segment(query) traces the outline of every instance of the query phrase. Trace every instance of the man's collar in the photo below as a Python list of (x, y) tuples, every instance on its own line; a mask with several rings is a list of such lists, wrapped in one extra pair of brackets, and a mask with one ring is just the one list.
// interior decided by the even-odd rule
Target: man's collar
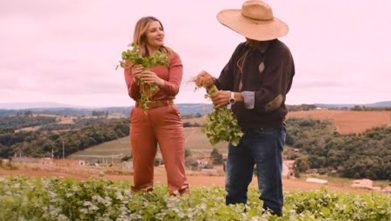
[(250, 48), (250, 49), (258, 51), (262, 53), (265, 53), (272, 42), (276, 40), (274, 39), (275, 40), (265, 41), (259, 41), (247, 40), (245, 43), (246, 47)]

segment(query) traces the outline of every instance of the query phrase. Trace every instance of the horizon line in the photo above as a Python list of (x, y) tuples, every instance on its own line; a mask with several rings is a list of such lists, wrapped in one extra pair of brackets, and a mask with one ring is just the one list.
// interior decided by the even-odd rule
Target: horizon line
[[(86, 106), (60, 103), (56, 102), (7, 102), (5, 103), (0, 103), (0, 110), (14, 110), (31, 109), (48, 108), (46, 109), (52, 108), (50, 109), (57, 108), (68, 108), (83, 109), (106, 108), (116, 108), (133, 107), (135, 104), (123, 105), (104, 105), (106, 106), (99, 105), (93, 106), (95, 105)], [(347, 106), (351, 106), (360, 105), (362, 106), (374, 104), (391, 102), (391, 99), (386, 101), (381, 101), (368, 103), (362, 104), (364, 103), (324, 103), (320, 102), (314, 103), (307, 103), (293, 104), (285, 103), (289, 106), (312, 105), (324, 105)], [(177, 105), (184, 105), (188, 104), (190, 105), (194, 104), (207, 105), (212, 105), (212, 103), (198, 102), (178, 102)]]

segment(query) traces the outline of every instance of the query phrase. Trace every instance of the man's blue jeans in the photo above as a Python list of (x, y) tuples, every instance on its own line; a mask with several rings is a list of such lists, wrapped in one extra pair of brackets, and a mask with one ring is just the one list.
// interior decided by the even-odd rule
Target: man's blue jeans
[(226, 200), (226, 204), (241, 203), (247, 204), (247, 190), (253, 176), (254, 165), (256, 165), (256, 172), (258, 179), (258, 185), (260, 193), (260, 198), (264, 203), (264, 208), (270, 210), (274, 214), (281, 216), (282, 214), (283, 198), (281, 174), (282, 170), (282, 152), (286, 136), (286, 130), (284, 126), (283, 128), (265, 129), (248, 129), (244, 131), (244, 135), (238, 146), (229, 145), (228, 157), (227, 161), (226, 188), (227, 193)]

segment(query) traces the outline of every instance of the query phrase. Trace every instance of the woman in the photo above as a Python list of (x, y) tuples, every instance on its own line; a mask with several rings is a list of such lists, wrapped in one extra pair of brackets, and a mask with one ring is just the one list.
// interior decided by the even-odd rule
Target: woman
[[(158, 51), (167, 55), (169, 61), (167, 66), (156, 66), (145, 71), (141, 65), (127, 64), (125, 68), (125, 77), (130, 97), (137, 102), (131, 113), (131, 139), (134, 175), (134, 183), (132, 187), (132, 192), (137, 192), (143, 190), (150, 192), (153, 188), (154, 161), (157, 150), (157, 145), (159, 144), (167, 174), (168, 188), (171, 195), (181, 195), (189, 191), (189, 187), (185, 173), (184, 156), (184, 137), (183, 126), (178, 109), (173, 101), (179, 90), (181, 79), (182, 81), (183, 68), (179, 55), (169, 48), (164, 46), (164, 29), (162, 23), (154, 17), (142, 17), (136, 24), (133, 42), (139, 46), (140, 53), (144, 57), (153, 55)], [(157, 85), (159, 89), (147, 104), (147, 110), (142, 109), (140, 103), (140, 87), (138, 83), (140, 80)]]

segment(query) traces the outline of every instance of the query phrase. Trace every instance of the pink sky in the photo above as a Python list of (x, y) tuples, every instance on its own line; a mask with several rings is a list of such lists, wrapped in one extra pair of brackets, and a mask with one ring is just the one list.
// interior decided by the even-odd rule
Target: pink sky
[[(184, 66), (184, 76), (181, 89), (175, 102), (180, 103), (210, 102), (204, 99), (204, 90), (194, 91), (194, 85), (190, 81), (200, 70), (205, 69), (217, 77), (238, 43), (244, 41), (243, 37), (218, 23), (215, 16), (221, 9), (240, 8), (243, 1), (211, 0), (186, 1), (180, 0), (153, 0), (131, 1), (88, 0), (78, 1), (58, 0), (54, 1), (44, 0), (24, 1), (20, 0), (0, 1), (0, 103), (21, 102), (56, 102), (74, 105), (91, 106), (127, 106), (135, 103), (127, 96), (122, 70), (114, 70), (122, 52), (130, 41), (135, 23), (140, 17), (150, 15), (158, 17), (164, 24), (166, 33), (165, 44), (177, 51), (181, 56)], [(310, 0), (280, 1), (267, 1), (272, 6), (275, 16), (285, 21), (291, 28), (287, 36), (280, 39), (289, 46), (295, 60), (296, 70), (293, 87), (287, 98), (287, 104), (316, 103), (369, 103), (391, 99), (391, 41), (391, 1), (387, 0), (364, 1), (360, 0), (339, 0), (317, 1)]]

